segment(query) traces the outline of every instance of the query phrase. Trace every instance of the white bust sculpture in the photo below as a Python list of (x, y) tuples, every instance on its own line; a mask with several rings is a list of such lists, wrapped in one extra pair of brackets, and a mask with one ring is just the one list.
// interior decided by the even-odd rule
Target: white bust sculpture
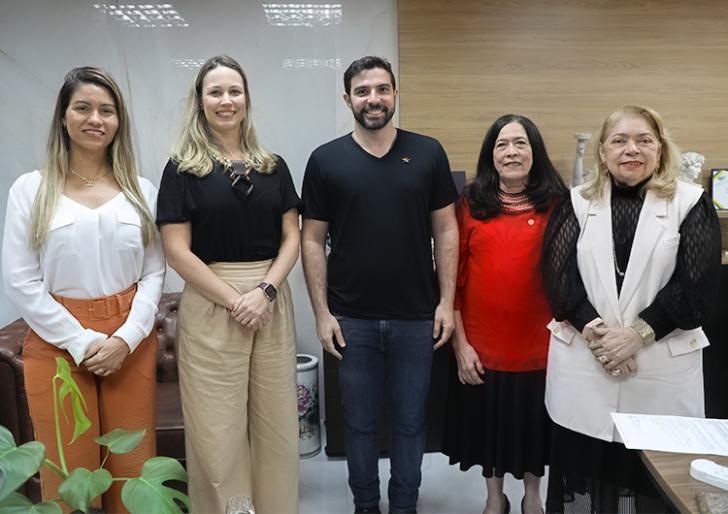
[(684, 152), (681, 157), (681, 161), (679, 169), (679, 175), (681, 179), (687, 182), (694, 182), (701, 173), (703, 164), (705, 163), (705, 158), (702, 154), (695, 152)]

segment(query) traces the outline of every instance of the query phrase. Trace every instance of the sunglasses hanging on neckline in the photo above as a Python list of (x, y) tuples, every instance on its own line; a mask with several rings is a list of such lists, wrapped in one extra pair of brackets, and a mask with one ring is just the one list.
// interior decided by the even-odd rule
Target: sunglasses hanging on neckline
[(254, 188), (254, 185), (250, 176), (253, 167), (245, 161), (239, 160), (233, 160), (229, 176), (233, 190), (241, 194), (246, 198), (251, 194)]

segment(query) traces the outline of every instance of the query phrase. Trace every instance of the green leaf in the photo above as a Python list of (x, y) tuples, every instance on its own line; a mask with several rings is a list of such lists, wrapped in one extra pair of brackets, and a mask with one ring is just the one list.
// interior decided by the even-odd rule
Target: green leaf
[(44, 458), (45, 448), (41, 442), (32, 441), (16, 447), (12, 432), (0, 425), (0, 474), (2, 478), (0, 482), (0, 501), (7, 497), (27, 480), (37, 473)]
[(94, 439), (100, 445), (108, 447), (110, 452), (114, 454), (125, 454), (130, 452), (136, 448), (141, 442), (146, 433), (146, 429), (134, 431), (129, 431), (118, 428)]
[(128, 510), (133, 514), (139, 514), (151, 512), (158, 514), (179, 514), (183, 512), (175, 501), (179, 500), (189, 511), (190, 505), (188, 496), (162, 484), (168, 480), (175, 480), (187, 482), (187, 473), (177, 460), (167, 457), (155, 457), (146, 461), (142, 469), (141, 476), (127, 481), (122, 488), (122, 501)]
[(28, 514), (62, 514), (62, 509), (57, 503), (52, 501), (49, 501), (34, 505), (30, 510)]
[(4, 514), (62, 514), (62, 509), (58, 504), (52, 501), (44, 502), (39, 504), (33, 505), (31, 501), (19, 493), (13, 493), (1, 502), (0, 500), (0, 511)]
[(99, 495), (108, 490), (112, 483), (112, 477), (108, 470), (102, 468), (92, 472), (85, 468), (75, 468), (59, 487), (58, 491), (63, 501), (72, 507), (79, 510), (87, 511), (91, 501)]
[(55, 378), (59, 378), (62, 382), (58, 392), (58, 398), (61, 409), (66, 420), (68, 421), (68, 417), (65, 410), (64, 401), (66, 396), (70, 395), (74, 426), (73, 435), (69, 445), (74, 442), (91, 427), (91, 423), (86, 414), (87, 408), (85, 400), (78, 386), (72, 376), (70, 366), (65, 358), (56, 357), (57, 368)]

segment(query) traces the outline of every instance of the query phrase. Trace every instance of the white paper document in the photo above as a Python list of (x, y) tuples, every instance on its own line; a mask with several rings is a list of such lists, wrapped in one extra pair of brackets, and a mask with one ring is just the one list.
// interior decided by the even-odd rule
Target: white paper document
[(686, 417), (616, 413), (611, 413), (614, 422), (626, 447), (631, 449), (650, 450), (695, 454), (708, 454), (728, 456), (728, 420), (716, 419), (707, 419)]

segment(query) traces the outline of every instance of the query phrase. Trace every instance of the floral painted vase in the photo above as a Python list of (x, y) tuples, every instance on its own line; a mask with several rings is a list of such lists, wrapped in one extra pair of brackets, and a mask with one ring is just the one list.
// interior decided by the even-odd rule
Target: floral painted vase
[(319, 412), (318, 381), (318, 360), (315, 356), (307, 354), (297, 354), (297, 390), (299, 425), (299, 455), (303, 458), (314, 456), (321, 451), (321, 442)]

